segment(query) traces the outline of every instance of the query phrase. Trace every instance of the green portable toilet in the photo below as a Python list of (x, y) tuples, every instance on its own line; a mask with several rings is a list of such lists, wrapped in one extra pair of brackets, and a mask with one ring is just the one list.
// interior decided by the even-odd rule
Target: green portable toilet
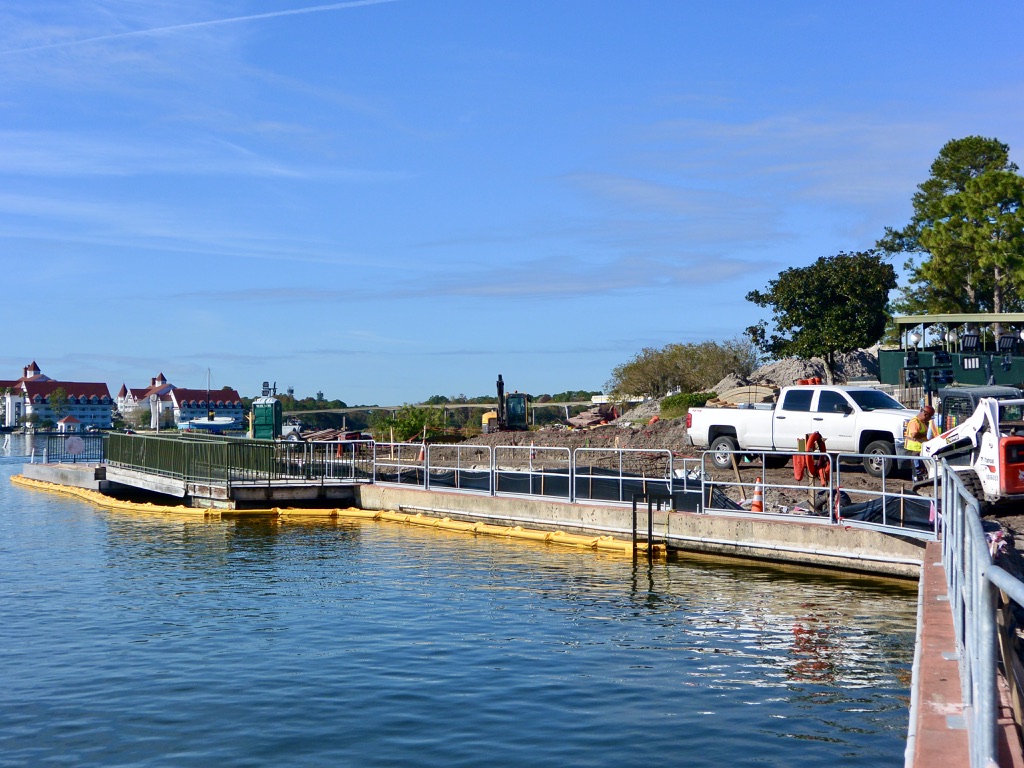
[(282, 436), (283, 412), (283, 407), (280, 401), (272, 397), (258, 397), (253, 400), (252, 407), (252, 427), (254, 439), (275, 440)]

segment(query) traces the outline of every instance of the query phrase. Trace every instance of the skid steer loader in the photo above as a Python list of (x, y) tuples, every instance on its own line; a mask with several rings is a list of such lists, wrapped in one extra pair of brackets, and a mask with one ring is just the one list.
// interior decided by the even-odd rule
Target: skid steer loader
[(936, 460), (928, 463), (929, 479), (924, 483), (930, 483), (938, 469), (939, 460), (945, 459), (958, 474), (966, 487), (980, 502), (991, 505), (1014, 501), (1024, 501), (1024, 399), (997, 399), (985, 397), (980, 400), (973, 414), (955, 426), (924, 443), (920, 454), (922, 458)]

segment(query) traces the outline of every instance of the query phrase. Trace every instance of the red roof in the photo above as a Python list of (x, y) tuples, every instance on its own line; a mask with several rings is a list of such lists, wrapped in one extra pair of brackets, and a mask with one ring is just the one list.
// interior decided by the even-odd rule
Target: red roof
[(56, 389), (63, 388), (68, 396), (73, 396), (77, 398), (110, 397), (108, 388), (105, 383), (80, 382), (62, 382), (51, 380), (39, 381), (33, 379), (23, 382), (26, 395), (32, 400), (38, 395), (46, 398)]
[(223, 389), (215, 390), (195, 389), (175, 388), (172, 393), (175, 400), (179, 403), (186, 401), (204, 402), (208, 400), (215, 403), (222, 400), (227, 405), (241, 403), (241, 399), (238, 393), (233, 389)]
[(78, 419), (72, 415), (67, 415), (58, 421), (58, 423), (81, 423), (79, 419)]
[[(117, 396), (122, 399), (130, 394), (136, 401), (140, 403), (149, 399), (150, 395), (155, 394), (162, 400), (167, 400), (167, 394), (175, 387), (165, 381), (159, 385), (151, 385), (147, 387), (134, 387), (130, 388), (123, 384)], [(164, 379), (162, 374), (155, 380)]]

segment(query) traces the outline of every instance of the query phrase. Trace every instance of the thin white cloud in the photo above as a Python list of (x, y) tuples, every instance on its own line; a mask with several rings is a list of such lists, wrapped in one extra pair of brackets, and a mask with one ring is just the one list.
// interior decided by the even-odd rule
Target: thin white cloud
[(298, 262), (340, 266), (365, 263), (365, 255), (349, 253), (337, 242), (262, 232), (249, 225), (241, 230), (199, 220), (195, 216), (144, 202), (92, 202), (74, 198), (34, 196), (5, 192), (0, 194), (0, 240), (73, 245), (99, 246), (109, 261), (118, 253), (143, 254), (195, 255), (207, 259), (232, 259), (262, 261)]
[(307, 306), (326, 304), (365, 302), (377, 303), (387, 300), (487, 299), (510, 298), (521, 300), (580, 299), (597, 296), (645, 294), (653, 290), (676, 290), (689, 287), (705, 287), (727, 283), (747, 273), (753, 268), (749, 261), (694, 253), (675, 253), (658, 257), (630, 256), (614, 258), (602, 264), (589, 259), (562, 257), (529, 261), (516, 264), (502, 263), (492, 270), (481, 269), (446, 272), (440, 275), (416, 274), (405, 280), (361, 286), (357, 293), (346, 287), (335, 289), (311, 286), (185, 291), (170, 297), (176, 300), (200, 300), (204, 302), (229, 302), (258, 305), (295, 303)]
[(397, 0), (355, 0), (350, 2), (336, 3), (243, 16), (179, 24), (96, 36), (78, 39), (61, 41), (7, 50), (0, 50), (0, 56), (48, 50), (59, 49), (132, 38), (165, 34), (213, 26), (255, 21), (288, 16), (332, 11), (397, 2)]
[(122, 138), (98, 139), (52, 131), (0, 131), (0, 173), (37, 177), (114, 176), (134, 176), (157, 173), (175, 176), (198, 176), (227, 175), (251, 177), (362, 182), (388, 182), (409, 178), (407, 173), (325, 165), (284, 162), (236, 143), (223, 140), (207, 140), (170, 146), (164, 143), (126, 140)]
[(753, 120), (671, 119), (658, 122), (638, 132), (638, 142), (668, 143), (672, 153), (658, 155), (665, 167), (701, 178), (722, 178), (732, 170), (727, 182), (740, 178), (753, 195), (761, 197), (767, 188), (778, 200), (797, 199), (848, 206), (871, 205), (907, 193), (900, 189), (901, 181), (912, 190), (942, 143), (952, 137), (940, 138), (945, 128), (926, 119), (899, 122), (884, 116), (810, 113), (784, 114)]

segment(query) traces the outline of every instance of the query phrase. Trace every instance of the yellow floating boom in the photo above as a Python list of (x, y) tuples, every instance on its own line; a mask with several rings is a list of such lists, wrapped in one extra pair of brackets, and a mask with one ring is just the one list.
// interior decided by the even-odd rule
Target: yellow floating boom
[[(332, 519), (347, 518), (404, 523), (452, 531), (510, 538), (633, 555), (633, 542), (606, 536), (572, 534), (561, 531), (546, 531), (485, 523), (455, 520), (449, 517), (437, 517), (416, 513), (339, 508), (329, 509), (279, 508), (248, 510), (226, 510), (159, 505), (118, 500), (97, 491), (27, 478), (22, 475), (11, 476), (11, 483), (24, 487), (79, 498), (103, 508), (136, 513), (212, 518), (260, 516), (273, 518), (283, 522), (322, 518)], [(647, 543), (639, 543), (637, 550), (646, 553)], [(656, 545), (656, 551), (664, 548)]]

